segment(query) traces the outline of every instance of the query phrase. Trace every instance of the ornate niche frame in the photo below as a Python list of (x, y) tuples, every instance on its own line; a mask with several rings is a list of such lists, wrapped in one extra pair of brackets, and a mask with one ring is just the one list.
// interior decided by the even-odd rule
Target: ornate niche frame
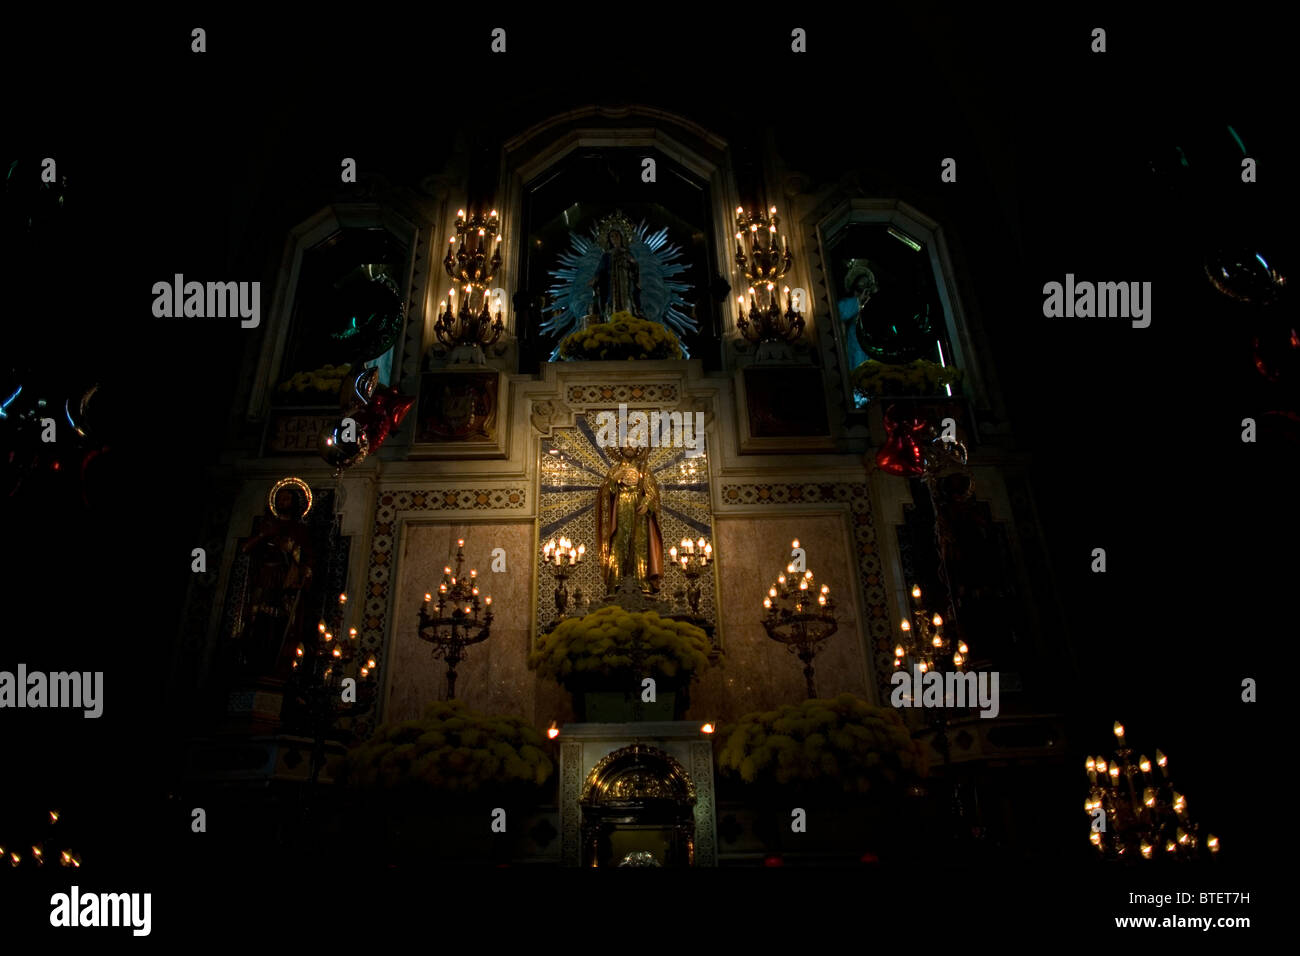
[(876, 223), (892, 225), (925, 244), (943, 312), (944, 326), (953, 353), (951, 362), (965, 372), (965, 396), (973, 409), (989, 409), (996, 401), (991, 377), (981, 366), (975, 344), (976, 335), (969, 323), (967, 309), (963, 306), (946, 237), (939, 223), (900, 199), (842, 199), (832, 205), (825, 204), (803, 220), (805, 235), (810, 233), (813, 247), (816, 299), (823, 314), (831, 317), (832, 334), (821, 338), (822, 353), (827, 367), (836, 369), (838, 373), (827, 377), (839, 386), (841, 403), (852, 415), (855, 411), (842, 322), (835, 321), (839, 291), (835, 285), (830, 253), (837, 238), (846, 227), (855, 223)]
[[(727, 250), (732, 249), (731, 232), (738, 193), (726, 140), (684, 116), (646, 105), (611, 108), (591, 105), (547, 118), (505, 142), (497, 194), (502, 234), (520, 238), (526, 185), (544, 175), (575, 150), (594, 147), (642, 147), (666, 155), (709, 186), (711, 201), (711, 237), (715, 254), (726, 260)], [(523, 250), (520, 242), (510, 242), (498, 281), (512, 296), (518, 292), (523, 266)], [(720, 308), (723, 342), (736, 335), (734, 306)], [(720, 261), (710, 263), (710, 270), (734, 282), (734, 264)], [(730, 360), (725, 347), (721, 354), (724, 369)]]
[[(286, 239), (265, 328), (263, 343), (254, 373), (246, 411), (248, 420), (269, 420), (272, 390), (284, 356), (305, 253), (339, 231), (350, 228), (384, 228), (409, 248), (407, 268), (403, 280), (408, 316), (406, 330), (395, 344), (393, 360), (393, 380), (406, 393), (413, 393), (418, 375), (420, 337), (423, 323), (410, 319), (423, 313), (428, 271), (429, 226), (423, 226), (387, 205), (379, 203), (336, 203), (326, 206), (290, 230)], [(413, 346), (409, 340), (414, 327), (417, 339)]]
[[(695, 865), (695, 826), (694, 811), (697, 801), (696, 787), (689, 774), (675, 758), (660, 749), (637, 743), (608, 753), (589, 772), (579, 801), (582, 817), (582, 866), (595, 867), (610, 845), (610, 837), (620, 831), (646, 831), (667, 836), (666, 860), (661, 865)], [(606, 865), (619, 865), (616, 854)]]

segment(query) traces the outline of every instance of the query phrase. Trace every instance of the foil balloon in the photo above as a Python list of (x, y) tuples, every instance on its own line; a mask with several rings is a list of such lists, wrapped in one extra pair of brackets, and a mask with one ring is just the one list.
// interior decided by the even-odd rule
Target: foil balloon
[(885, 412), (884, 421), (888, 437), (876, 456), (876, 465), (889, 474), (910, 478), (919, 477), (925, 473), (925, 455), (916, 438), (930, 427), (925, 419), (913, 412), (899, 413), (892, 404)]
[(340, 471), (358, 463), (366, 458), (370, 451), (370, 443), (361, 420), (357, 419), (354, 427), (355, 435), (352, 441), (345, 440), (345, 429), (342, 421), (323, 430), (318, 438), (318, 450), (322, 458), (329, 464)]
[(1268, 305), (1277, 300), (1286, 285), (1286, 278), (1260, 253), (1250, 248), (1226, 249), (1215, 250), (1205, 257), (1204, 268), (1209, 282), (1217, 291), (1230, 298), (1246, 304)]
[(367, 265), (343, 281), (338, 297), (342, 329), (330, 334), (331, 347), (344, 360), (359, 364), (382, 355), (392, 347), (405, 326), (405, 314), (400, 290), (393, 278), (375, 271), (375, 266)]
[(396, 387), (386, 386), (375, 389), (365, 406), (354, 412), (353, 416), (364, 429), (369, 442), (370, 451), (375, 452), (380, 448), (390, 434), (398, 428), (413, 404), (415, 399), (402, 395)]
[(340, 410), (346, 412), (352, 412), (368, 403), (379, 384), (379, 368), (371, 367), (362, 369), (354, 374), (345, 375), (339, 394)]

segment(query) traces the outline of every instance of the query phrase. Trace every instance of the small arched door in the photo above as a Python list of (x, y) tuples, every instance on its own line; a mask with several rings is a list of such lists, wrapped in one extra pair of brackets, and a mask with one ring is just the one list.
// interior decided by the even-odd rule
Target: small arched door
[(590, 771), (581, 797), (583, 865), (588, 867), (635, 866), (689, 866), (694, 864), (694, 827), (695, 787), (685, 769), (669, 753), (641, 744), (634, 744), (608, 754)]

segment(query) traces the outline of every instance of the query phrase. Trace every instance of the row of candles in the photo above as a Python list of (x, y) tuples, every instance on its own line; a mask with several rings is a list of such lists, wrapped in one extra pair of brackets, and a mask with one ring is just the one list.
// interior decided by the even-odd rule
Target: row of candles
[(567, 537), (562, 537), (557, 540), (553, 538), (543, 548), (544, 563), (549, 564), (553, 563), (557, 566), (562, 566), (567, 556), (569, 567), (581, 563), (585, 554), (585, 546), (581, 544), (575, 546)]
[[(82, 862), (79, 854), (66, 849), (60, 852), (59, 864), (65, 867), (79, 868)], [(11, 867), (19, 867), (23, 862), (24, 858), (22, 854), (16, 850), (6, 850), (5, 846), (0, 846), (0, 859), (7, 858)], [(38, 843), (31, 846), (30, 860), (35, 866), (40, 867), (45, 865), (44, 846)], [(52, 826), (57, 823), (60, 817), (59, 810), (48, 810), (49, 822)]]
[(713, 547), (702, 537), (695, 541), (685, 538), (680, 542), (681, 548), (680, 553), (676, 546), (670, 548), (669, 553), (671, 558), (675, 563), (679, 562), (684, 569), (689, 567), (693, 558), (700, 567), (707, 566), (712, 560)]

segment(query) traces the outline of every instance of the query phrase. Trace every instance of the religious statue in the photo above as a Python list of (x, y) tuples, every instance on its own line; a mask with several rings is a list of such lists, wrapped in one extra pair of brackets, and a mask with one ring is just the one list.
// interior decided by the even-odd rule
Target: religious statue
[(867, 356), (856, 334), (856, 327), (863, 309), (878, 290), (876, 277), (867, 260), (852, 259), (848, 261), (844, 287), (848, 296), (838, 301), (839, 317), (846, 324), (844, 339), (849, 368), (856, 368), (867, 360)]
[(279, 481), (271, 492), (267, 515), (260, 519), (256, 534), (242, 545), (241, 552), (249, 556), (247, 599), (236, 635), (241, 670), (259, 676), (287, 676), (297, 646), (305, 636), (307, 593), (312, 581), (314, 560), (308, 526), (304, 520), (311, 507), (310, 488), (297, 478)]
[(637, 448), (625, 445), (619, 448), (613, 465), (599, 489), (596, 506), (596, 532), (600, 547), (602, 573), (607, 591), (611, 594), (634, 581), (642, 592), (657, 592), (663, 573), (664, 546), (660, 523), (660, 493), (648, 462), (650, 447)]
[(641, 302), (640, 275), (639, 266), (621, 230), (610, 228), (596, 274), (590, 282), (596, 294), (592, 313), (607, 323), (615, 312), (630, 312), (638, 317), (644, 318)]
[(636, 225), (619, 210), (594, 222), (586, 234), (570, 233), (570, 248), (560, 253), (558, 267), (549, 271), (555, 281), (549, 288), (548, 316), (539, 326), (540, 333), (557, 339), (550, 361), (558, 361), (562, 342), (572, 333), (609, 320), (614, 313), (622, 311), (669, 328), (681, 339), (698, 331), (698, 322), (692, 315), (690, 282), (686, 278), (690, 264), (683, 260), (683, 249), (670, 241), (668, 226), (653, 229), (644, 222)]
[(845, 332), (853, 331), (854, 335), (845, 335), (846, 352), (850, 367), (855, 368), (869, 359), (888, 364), (905, 364), (919, 358), (934, 359), (935, 340), (931, 330), (931, 318), (924, 288), (907, 288), (901, 281), (881, 282), (878, 267), (868, 260), (852, 259), (846, 264), (845, 291), (851, 296), (838, 302), (840, 319), (845, 322)]

